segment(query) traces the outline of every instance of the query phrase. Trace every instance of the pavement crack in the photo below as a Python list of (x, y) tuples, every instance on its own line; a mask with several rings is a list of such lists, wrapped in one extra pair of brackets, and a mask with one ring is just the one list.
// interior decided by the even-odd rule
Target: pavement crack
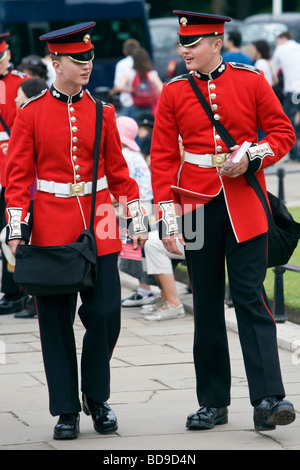
[(163, 346), (167, 347), (174, 350), (175, 351), (180, 353), (184, 352), (181, 349), (173, 345), (174, 344), (165, 343)]
[(145, 401), (145, 403), (147, 403), (151, 401), (155, 396), (156, 395), (156, 391), (152, 391), (152, 392), (149, 397), (148, 400)]
[(151, 379), (152, 381), (157, 383), (163, 386), (164, 387), (165, 387), (170, 390), (172, 390), (172, 389), (171, 387), (160, 380), (158, 379)]
[[(122, 359), (118, 356), (114, 357), (119, 360), (118, 361), (122, 362), (125, 365), (129, 367), (135, 367), (137, 366), (133, 363), (127, 360)], [(115, 366), (113, 367), (118, 368), (122, 367), (124, 366)]]
[(253, 431), (255, 432), (262, 437), (275, 443), (281, 447), (284, 448), (284, 446), (281, 442), (270, 435), (266, 435), (259, 431)]
[[(40, 379), (33, 374), (35, 373), (29, 373), (28, 375), (38, 382), (38, 384), (45, 386), (45, 382)], [(35, 386), (37, 385), (32, 385)]]
[(25, 426), (29, 427), (29, 424), (20, 418), (17, 414), (12, 411), (9, 412), (12, 417)]

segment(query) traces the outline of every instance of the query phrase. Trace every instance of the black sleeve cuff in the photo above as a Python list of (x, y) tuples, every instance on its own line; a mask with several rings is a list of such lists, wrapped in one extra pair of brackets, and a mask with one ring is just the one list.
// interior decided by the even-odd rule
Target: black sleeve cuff
[(162, 218), (157, 221), (157, 226), (160, 239), (171, 235), (179, 232), (177, 217), (175, 213), (175, 209), (174, 202), (172, 200), (168, 201), (158, 202), (162, 212)]
[(245, 174), (250, 174), (254, 173), (260, 168), (261, 164), (261, 160), (258, 158), (254, 160), (250, 160), (249, 158), (249, 163), (247, 171), (246, 170)]
[(20, 225), (20, 233), (17, 235), (13, 235), (10, 225), (7, 225), (6, 228), (6, 240), (5, 238), (6, 245), (8, 241), (16, 239), (21, 239), (25, 241), (27, 243), (29, 243), (30, 237), (30, 231), (28, 226), (26, 223), (22, 222)]
[(249, 161), (249, 165), (246, 174), (251, 174), (255, 172), (261, 167), (262, 163), (263, 160), (266, 155), (273, 156), (274, 156), (274, 152), (272, 150), (270, 146), (267, 142), (265, 142), (261, 144), (252, 144), (252, 146), (248, 149), (246, 153), (247, 153)]

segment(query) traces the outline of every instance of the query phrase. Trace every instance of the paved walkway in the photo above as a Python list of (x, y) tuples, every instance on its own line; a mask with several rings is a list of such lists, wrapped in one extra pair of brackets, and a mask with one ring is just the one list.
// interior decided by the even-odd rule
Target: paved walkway
[[(146, 321), (136, 308), (123, 309), (121, 334), (111, 362), (111, 397), (109, 402), (118, 416), (119, 426), (117, 433), (109, 436), (98, 435), (93, 429), (91, 419), (81, 413), (81, 432), (78, 439), (71, 441), (56, 441), (52, 439), (52, 431), (57, 419), (50, 416), (48, 409), (48, 395), (41, 353), (37, 320), (16, 320), (13, 315), (0, 315), (0, 450), (103, 450), (98, 456), (98, 463), (103, 463), (100, 456), (114, 456), (117, 450), (124, 451), (144, 450), (149, 451), (170, 450), (174, 455), (179, 451), (187, 451), (190, 455), (199, 450), (300, 450), (300, 326), (288, 322), (277, 325), (280, 357), (287, 397), (294, 403), (298, 419), (289, 426), (279, 427), (274, 431), (256, 433), (253, 428), (252, 408), (249, 402), (248, 389), (236, 327), (234, 309), (226, 310), (232, 369), (232, 399), (228, 424), (216, 427), (209, 431), (188, 431), (185, 427), (186, 415), (198, 409), (195, 393), (195, 380), (192, 354), (193, 322), (191, 295), (186, 293), (184, 285), (178, 283), (178, 291), (187, 311), (184, 319), (150, 323)], [(286, 176), (285, 199), (290, 205), (299, 204), (299, 174)], [(122, 298), (129, 296), (136, 284), (131, 278), (122, 274)], [(75, 329), (79, 358), (84, 330), (80, 320), (76, 318)], [(277, 195), (278, 181), (276, 176), (267, 176), (268, 187)], [(300, 164), (285, 163), (285, 169), (300, 168)]]
[[(188, 431), (185, 427), (186, 416), (197, 409), (193, 360), (192, 356), (193, 320), (191, 305), (191, 295), (186, 293), (184, 284), (178, 284), (178, 292), (188, 311), (184, 319), (151, 323), (147, 322), (136, 308), (122, 309), (122, 331), (111, 362), (112, 379), (110, 403), (118, 416), (119, 426), (117, 433), (109, 436), (98, 435), (93, 429), (91, 419), (81, 413), (81, 431), (78, 439), (71, 441), (57, 441), (52, 439), (52, 431), (57, 419), (50, 416), (48, 409), (48, 395), (43, 367), (37, 319), (18, 320), (12, 315), (0, 315), (0, 339), (1, 343), (0, 368), (0, 450), (102, 450), (101, 456), (114, 455), (115, 451), (153, 450), (188, 451), (191, 456), (195, 450), (223, 449), (230, 450), (300, 450), (300, 419), (289, 426), (279, 427), (274, 431), (257, 433), (253, 430), (252, 408), (249, 402), (247, 386), (233, 309), (226, 309), (226, 314), (232, 364), (232, 403), (230, 407), (229, 423), (209, 431)], [(300, 410), (300, 326), (286, 323), (278, 325), (278, 336), (280, 344), (280, 355), (287, 396), (292, 400), (298, 414)], [(122, 297), (129, 296), (135, 283), (130, 277), (122, 274)], [(79, 319), (75, 319), (75, 329), (79, 356), (84, 330)]]

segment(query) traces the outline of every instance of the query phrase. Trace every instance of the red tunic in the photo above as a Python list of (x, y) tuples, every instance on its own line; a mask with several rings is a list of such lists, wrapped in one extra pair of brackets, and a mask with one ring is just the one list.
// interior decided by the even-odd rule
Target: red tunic
[[(17, 110), (15, 100), (19, 86), (20, 86), (21, 82), (29, 78), (29, 77), (18, 71), (11, 69), (9, 69), (8, 73), (0, 78), (0, 110), (1, 116), (10, 130), (13, 125)], [(2, 187), (5, 187), (6, 183), (5, 178), (8, 141), (4, 134), (5, 130), (0, 122), (0, 179)]]
[[(35, 178), (35, 164), (38, 179), (60, 183), (92, 182), (93, 155), (96, 111), (96, 106), (94, 101), (86, 91), (70, 97), (51, 89), (38, 98), (32, 100), (18, 111), (11, 137), (8, 150), (6, 198), (8, 215), (11, 207), (21, 211), (20, 221), (22, 226), (28, 211), (30, 200), (30, 187)], [(127, 164), (123, 156), (119, 135), (117, 130), (113, 106), (105, 104), (103, 108), (103, 125), (98, 175), (98, 179), (106, 175), (109, 189), (97, 192), (96, 203), (95, 230), (99, 256), (119, 251), (121, 247), (114, 210), (111, 200), (110, 191), (117, 200), (122, 196), (126, 197), (128, 202), (139, 198), (138, 184), (129, 176)], [(34, 202), (32, 238), (31, 243), (42, 246), (66, 244), (75, 241), (83, 229), (89, 224), (91, 196), (59, 197), (45, 192), (37, 191)], [(69, 98), (71, 103), (65, 102)]]
[[(228, 149), (215, 130), (188, 82), (187, 75), (183, 75), (164, 85), (157, 110), (152, 140), (151, 161), (152, 184), (155, 203), (172, 200), (178, 202), (178, 192), (174, 193), (172, 185), (191, 191), (191, 197), (183, 197), (180, 203), (205, 203), (208, 198), (213, 197), (223, 190), (232, 226), (238, 242), (244, 241), (267, 231), (267, 221), (261, 204), (255, 193), (243, 175), (235, 178), (217, 176), (217, 168), (205, 168), (185, 162), (182, 166), (177, 136), (181, 136), (184, 150), (194, 154), (214, 154), (227, 153)], [(271, 152), (265, 153), (262, 148), (256, 174), (265, 191), (266, 187), (263, 168), (272, 165), (286, 155), (295, 142), (295, 136), (291, 123), (283, 111), (280, 103), (262, 73), (256, 69), (237, 64), (224, 64), (215, 72), (214, 77), (200, 76), (194, 78), (215, 114), (219, 115), (221, 121), (240, 146), (245, 140), (256, 144), (258, 126), (267, 133), (264, 139), (258, 143), (268, 142)]]

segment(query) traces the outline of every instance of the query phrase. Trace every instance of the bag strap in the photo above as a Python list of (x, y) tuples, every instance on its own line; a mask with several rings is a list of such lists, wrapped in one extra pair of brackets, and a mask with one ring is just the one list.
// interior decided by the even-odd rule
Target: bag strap
[(9, 137), (11, 133), (11, 131), (7, 125), (5, 121), (1, 115), (1, 112), (0, 115), (0, 121), (3, 127), (4, 131), (6, 131), (6, 132), (8, 135)]
[[(232, 147), (237, 144), (235, 140), (221, 122), (214, 119), (214, 115), (209, 105), (206, 100), (201, 91), (198, 87), (194, 78), (191, 74), (187, 77), (192, 88), (203, 107), (211, 121), (213, 125), (222, 139), (226, 144), (228, 148)], [(260, 184), (255, 174), (245, 174), (245, 176), (252, 187), (255, 191), (261, 202), (263, 206), (267, 216), (270, 224), (274, 223), (274, 222), (270, 208), (264, 193)]]
[(220, 121), (216, 121), (213, 113), (209, 105), (206, 100), (201, 91), (198, 87), (194, 78), (193, 75), (189, 74), (188, 79), (191, 86), (198, 99), (202, 105), (213, 125), (216, 129), (218, 133), (222, 138), (222, 139), (226, 144), (229, 149), (237, 144), (235, 140), (223, 125)]
[(96, 195), (96, 191), (98, 172), (99, 159), (101, 138), (102, 131), (103, 115), (103, 106), (101, 101), (95, 98), (96, 104), (96, 122), (95, 131), (94, 154), (93, 171), (92, 186), (91, 209), (90, 221), (90, 225), (89, 227), (92, 232), (94, 231), (94, 219), (95, 215)]
[(260, 200), (263, 207), (267, 216), (269, 227), (274, 226), (275, 226), (275, 222), (269, 205), (265, 195), (259, 182), (257, 178), (254, 174), (247, 174), (249, 175), (245, 175), (248, 181), (252, 187), (255, 191), (257, 195)]

